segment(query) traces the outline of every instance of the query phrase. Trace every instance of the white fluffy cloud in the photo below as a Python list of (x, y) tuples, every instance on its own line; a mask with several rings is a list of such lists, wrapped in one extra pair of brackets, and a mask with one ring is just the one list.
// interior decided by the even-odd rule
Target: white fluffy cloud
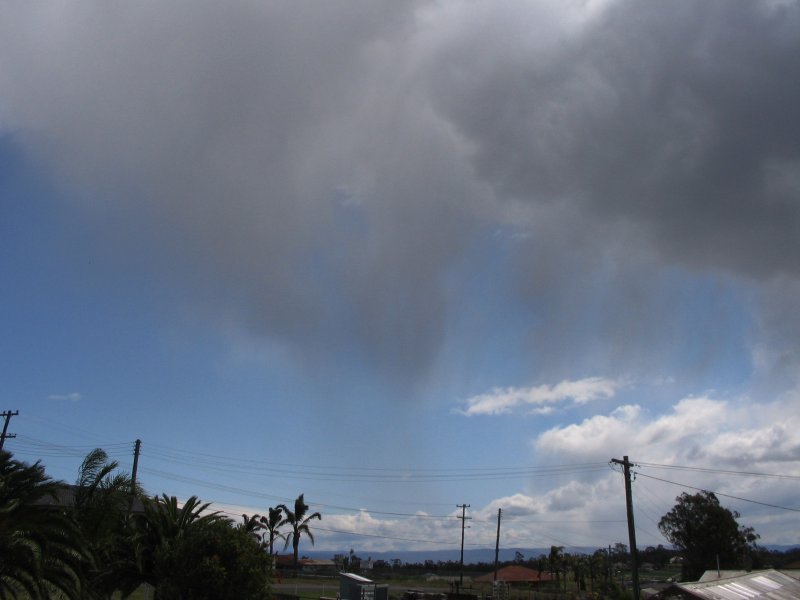
[(683, 399), (673, 406), (670, 413), (651, 418), (646, 415), (641, 406), (635, 405), (620, 406), (608, 415), (596, 415), (575, 424), (553, 428), (540, 434), (535, 441), (537, 451), (553, 454), (584, 459), (615, 455), (639, 453), (642, 460), (649, 460), (660, 457), (684, 454), (698, 445), (698, 435), (705, 444), (712, 439), (712, 435), (728, 430), (732, 424), (727, 412), (728, 402), (704, 397)]
[(791, 537), (783, 529), (792, 513), (778, 508), (766, 508), (758, 503), (768, 503), (781, 507), (796, 508), (795, 494), (791, 491), (793, 483), (800, 474), (800, 421), (794, 416), (796, 404), (792, 396), (770, 404), (755, 404), (745, 400), (718, 400), (706, 396), (685, 398), (662, 414), (653, 415), (640, 406), (628, 405), (619, 407), (607, 415), (595, 415), (580, 422), (552, 428), (538, 435), (533, 443), (537, 456), (568, 461), (603, 461), (628, 455), (633, 462), (641, 464), (634, 469), (640, 476), (634, 488), (643, 518), (650, 522), (649, 532), (655, 532), (657, 520), (671, 505), (677, 495), (683, 491), (692, 493), (700, 489), (718, 492), (723, 503), (741, 512), (746, 523), (755, 526), (764, 537), (774, 543), (792, 543)]
[(772, 415), (791, 408), (791, 404), (760, 405), (701, 397), (692, 397), (679, 400), (668, 413), (651, 416), (640, 405), (622, 405), (607, 415), (595, 415), (577, 423), (552, 428), (538, 435), (534, 444), (537, 452), (579, 459), (588, 459), (628, 454), (642, 461), (655, 461), (688, 464), (701, 460), (704, 466), (718, 464), (756, 464), (797, 461), (800, 457), (800, 431), (796, 417), (785, 414), (780, 422), (771, 421)]
[(532, 407), (533, 411), (550, 411), (556, 405), (568, 403), (581, 405), (599, 399), (613, 397), (622, 384), (609, 378), (592, 377), (573, 381), (566, 380), (554, 385), (543, 385), (525, 388), (495, 388), (491, 392), (471, 397), (467, 401), (467, 407), (460, 412), (466, 416), (507, 414), (520, 407)]
[(77, 392), (74, 392), (66, 394), (52, 394), (48, 396), (48, 400), (61, 401), (70, 401), (75, 402), (81, 399), (81, 394)]

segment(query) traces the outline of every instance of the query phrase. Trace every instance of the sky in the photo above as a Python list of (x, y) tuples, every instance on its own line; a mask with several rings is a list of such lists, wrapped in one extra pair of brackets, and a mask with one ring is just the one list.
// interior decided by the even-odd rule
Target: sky
[(313, 526), (318, 550), (369, 552), (459, 548), (461, 504), (468, 504), (467, 548), (494, 547), (498, 509), (503, 509), (501, 547), (602, 547), (627, 540), (623, 477), (610, 459), (631, 457), (638, 546), (666, 543), (656, 525), (681, 493), (711, 490), (768, 544), (797, 544), (800, 507), (800, 55), (800, 2), (775, 0), (642, 2), (611, 0), (340, 2), (143, 2), (2, 3), (0, 17), (0, 406), (15, 411), (4, 446), (23, 461), (41, 460), (53, 478), (74, 482), (82, 457), (98, 446), (129, 471), (136, 438), (142, 441), (138, 478), (149, 493), (199, 497), (234, 517), (292, 501), (300, 494), (324, 517)]

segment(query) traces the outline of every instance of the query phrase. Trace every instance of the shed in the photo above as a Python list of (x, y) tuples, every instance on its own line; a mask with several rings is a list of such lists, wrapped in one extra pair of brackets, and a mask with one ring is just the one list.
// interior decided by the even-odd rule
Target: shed
[(731, 577), (702, 582), (684, 583), (674, 584), (659, 594), (659, 598), (675, 598), (709, 600), (736, 600), (745, 598), (749, 600), (786, 600), (800, 598), (800, 581), (789, 576), (774, 570), (753, 572)]
[(375, 600), (376, 584), (369, 579), (353, 573), (340, 572), (340, 596), (341, 600)]

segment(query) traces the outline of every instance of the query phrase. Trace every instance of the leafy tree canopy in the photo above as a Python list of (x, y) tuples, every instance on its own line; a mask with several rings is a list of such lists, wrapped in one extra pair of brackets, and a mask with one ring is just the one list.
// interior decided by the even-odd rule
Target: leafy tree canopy
[(677, 503), (659, 522), (659, 528), (664, 536), (681, 551), (684, 558), (683, 577), (687, 580), (697, 580), (705, 570), (716, 568), (718, 559), (721, 568), (741, 568), (749, 566), (750, 555), (756, 547), (755, 542), (759, 537), (752, 528), (740, 526), (737, 521), (739, 513), (721, 506), (715, 494), (711, 492), (700, 492), (693, 495), (685, 493), (676, 498)]
[(159, 570), (162, 574), (156, 589), (158, 598), (190, 598), (194, 600), (260, 600), (268, 598), (268, 576), (270, 559), (252, 535), (243, 528), (234, 527), (226, 520), (219, 519), (205, 522), (189, 529), (160, 555)]

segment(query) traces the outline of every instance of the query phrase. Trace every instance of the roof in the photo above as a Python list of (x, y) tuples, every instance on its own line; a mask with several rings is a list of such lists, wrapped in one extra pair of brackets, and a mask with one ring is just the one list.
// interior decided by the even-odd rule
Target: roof
[(702, 583), (713, 581), (717, 581), (723, 579), (727, 579), (735, 577), (740, 577), (748, 574), (748, 570), (706, 570), (697, 582)]
[(720, 579), (712, 581), (676, 584), (673, 589), (677, 588), (691, 598), (714, 600), (786, 600), (800, 598), (800, 581), (775, 570), (767, 570), (748, 573), (743, 575)]
[(352, 580), (358, 583), (373, 583), (373, 581), (357, 574), (344, 572), (339, 572), (340, 576), (344, 578)]
[[(55, 495), (46, 494), (40, 498), (34, 503), (39, 506), (56, 507), (60, 508), (63, 507), (69, 508), (74, 507), (78, 486), (71, 484), (60, 484), (55, 490)], [(141, 497), (135, 496), (131, 505), (131, 512), (138, 513), (144, 512), (143, 503)], [(130, 502), (130, 496), (125, 492), (120, 492), (120, 498), (126, 502)]]
[[(271, 556), (276, 565), (281, 566), (294, 566), (294, 554), (275, 554)], [(301, 567), (310, 566), (319, 566), (321, 561), (304, 557), (298, 557), (297, 565)]]
[[(496, 581), (515, 582), (529, 582), (552, 581), (552, 574), (543, 570), (540, 575), (540, 571), (517, 565), (503, 567), (497, 571)], [(476, 578), (472, 581), (479, 582), (491, 582), (495, 580), (494, 571)]]

